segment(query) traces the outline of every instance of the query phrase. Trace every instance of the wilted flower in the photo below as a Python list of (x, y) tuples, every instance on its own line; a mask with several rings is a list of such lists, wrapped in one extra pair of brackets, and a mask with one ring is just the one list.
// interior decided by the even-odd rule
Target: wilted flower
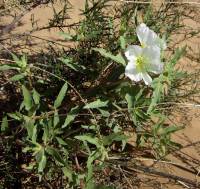
[(141, 24), (136, 28), (136, 32), (142, 47), (144, 48), (150, 46), (157, 46), (163, 50), (165, 50), (167, 46), (166, 47), (166, 43), (163, 39), (159, 38), (159, 36), (152, 30), (147, 27), (146, 24), (143, 23)]
[(148, 46), (144, 48), (141, 47), (136, 45), (132, 45), (128, 47), (125, 53), (125, 55), (129, 62), (125, 69), (125, 75), (131, 79), (137, 82), (143, 79), (146, 85), (150, 85), (152, 81), (152, 79), (149, 75), (148, 72), (151, 72), (156, 74), (160, 74), (163, 70), (163, 64), (160, 59), (160, 48), (157, 46)]

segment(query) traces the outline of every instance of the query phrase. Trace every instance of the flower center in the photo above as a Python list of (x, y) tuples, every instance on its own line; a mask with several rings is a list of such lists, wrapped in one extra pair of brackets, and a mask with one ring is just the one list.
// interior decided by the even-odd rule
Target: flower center
[(145, 43), (141, 42), (141, 47), (144, 48), (147, 46)]
[(146, 71), (147, 67), (147, 62), (146, 58), (142, 56), (138, 56), (136, 60), (136, 68), (139, 72), (143, 72)]

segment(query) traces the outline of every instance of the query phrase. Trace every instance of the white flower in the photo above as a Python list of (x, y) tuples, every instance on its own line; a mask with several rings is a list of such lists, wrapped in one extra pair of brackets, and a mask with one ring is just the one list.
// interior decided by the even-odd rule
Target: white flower
[(166, 43), (163, 39), (159, 38), (159, 37), (154, 31), (150, 29), (143, 23), (141, 24), (136, 28), (136, 32), (142, 47), (145, 48), (143, 47), (153, 46), (157, 46), (163, 50), (165, 50), (167, 46), (166, 47)]
[(151, 72), (156, 74), (160, 74), (163, 70), (163, 64), (160, 59), (160, 48), (157, 46), (148, 46), (144, 48), (141, 47), (136, 45), (132, 45), (128, 47), (125, 53), (125, 55), (129, 62), (128, 63), (125, 69), (125, 75), (131, 79), (132, 80), (137, 82), (142, 80), (143, 79), (146, 85), (150, 85), (152, 81), (152, 79), (149, 75), (148, 72)]

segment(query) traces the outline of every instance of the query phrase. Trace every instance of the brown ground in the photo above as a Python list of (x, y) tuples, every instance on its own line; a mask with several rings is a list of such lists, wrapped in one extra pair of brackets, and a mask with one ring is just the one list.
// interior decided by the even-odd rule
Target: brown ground
[[(156, 163), (155, 167), (163, 171), (186, 178), (192, 179), (194, 181), (200, 181), (200, 179), (197, 175), (197, 172), (200, 171), (200, 107), (194, 107), (190, 106), (182, 109), (183, 116), (179, 116), (179, 114), (176, 118), (172, 117), (177, 123), (181, 123), (187, 121), (188, 125), (184, 130), (182, 130), (173, 136), (174, 140), (181, 143), (184, 147), (179, 151), (175, 154), (172, 154), (167, 157), (170, 160), (175, 164), (181, 164), (182, 167), (189, 167), (189, 169), (193, 169), (195, 173), (190, 173), (176, 167), (171, 164), (164, 162)], [(51, 31), (47, 30), (43, 30), (38, 32), (35, 32), (31, 35), (34, 36), (30, 42), (30, 44), (23, 47), (23, 52), (30, 52), (30, 45), (32, 45), (31, 49), (37, 53), (43, 48), (48, 45), (48, 42), (52, 41), (60, 43), (67, 47), (71, 44), (63, 43), (62, 38), (58, 33), (59, 31), (56, 29), (52, 29)], [(30, 31), (32, 27), (30, 21), (31, 15), (34, 14), (39, 26), (43, 26), (47, 24), (48, 19), (53, 15), (52, 9), (47, 6), (43, 7), (38, 7), (32, 11), (31, 11), (22, 18), (20, 26), (15, 29), (12, 33), (19, 34)], [(156, 177), (150, 177), (143, 174), (139, 174), (139, 178), (146, 180), (146, 184), (142, 185), (140, 189), (161, 188), (168, 188), (175, 189), (188, 188), (187, 184), (183, 182), (174, 183), (170, 180)], [(83, 8), (84, 0), (71, 0), (71, 4), (76, 8), (71, 12), (69, 14), (73, 21), (77, 21), (80, 19), (79, 10)], [(181, 46), (186, 44), (191, 48), (190, 53), (199, 55), (200, 36), (199, 36), (183, 42), (182, 41)], [(190, 59), (185, 58), (181, 60), (180, 67), (188, 71), (193, 71), (196, 67), (199, 62), (193, 61), (192, 63)], [(191, 20), (184, 20), (185, 25), (191, 28), (196, 29), (200, 29), (200, 19), (197, 19), (196, 22)], [(143, 159), (142, 164), (151, 166), (155, 162), (151, 160)], [(3, 25), (6, 23), (10, 22), (11, 18), (0, 18), (0, 24)], [(16, 43), (16, 49), (19, 49), (19, 41), (17, 40), (11, 41)], [(58, 9), (63, 5), (57, 4), (54, 6)], [(182, 36), (180, 35), (175, 37), (175, 40), (179, 40)], [(160, 186), (154, 182), (156, 180), (160, 182)], [(70, 19), (69, 19), (68, 23), (72, 23)], [(198, 14), (196, 18), (200, 18)], [(39, 38), (45, 39), (46, 40), (37, 39)]]

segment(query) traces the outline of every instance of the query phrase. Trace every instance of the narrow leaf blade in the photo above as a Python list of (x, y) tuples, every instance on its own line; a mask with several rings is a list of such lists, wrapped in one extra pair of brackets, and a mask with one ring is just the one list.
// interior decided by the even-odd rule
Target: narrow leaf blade
[(67, 82), (66, 82), (61, 89), (54, 103), (54, 107), (57, 108), (60, 106), (66, 94), (68, 87), (68, 86)]
[(102, 101), (99, 99), (97, 99), (97, 100), (88, 104), (83, 107), (85, 109), (94, 109), (98, 108), (107, 107), (108, 106), (108, 102), (110, 101)]
[(22, 86), (22, 91), (24, 99), (25, 110), (26, 109), (28, 111), (31, 109), (32, 105), (32, 99), (31, 94), (27, 88), (23, 85)]

